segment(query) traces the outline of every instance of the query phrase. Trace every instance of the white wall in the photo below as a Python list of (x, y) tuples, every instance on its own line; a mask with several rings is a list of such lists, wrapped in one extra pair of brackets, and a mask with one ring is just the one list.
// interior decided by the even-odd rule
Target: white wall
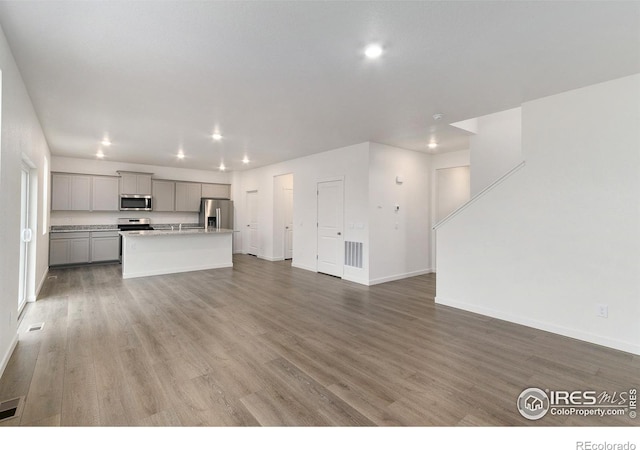
[[(430, 229), (429, 162), (430, 158), (428, 154), (396, 148), (376, 143), (371, 143), (369, 161), (369, 216), (370, 232), (369, 236), (370, 252), (369, 256), (370, 272), (369, 285), (431, 272), (430, 243)], [(396, 183), (396, 176), (402, 176), (403, 183)], [(399, 205), (399, 210), (395, 212), (395, 205)]]
[(3, 32), (0, 29), (0, 66), (2, 86), (0, 173), (0, 209), (3, 213), (0, 218), (0, 374), (4, 368), (17, 339), (17, 309), (19, 270), (20, 192), (21, 163), (24, 155), (35, 165), (36, 179), (34, 184), (38, 187), (36, 195), (34, 237), (31, 255), (35, 257), (33, 284), (28, 289), (28, 293), (32, 300), (48, 271), (48, 234), (42, 234), (43, 223), (44, 219), (42, 213), (44, 176), (43, 171), (45, 157), (49, 157), (50, 153), (39, 122)]
[(475, 195), (513, 168), (522, 161), (521, 128), (522, 116), (521, 107), (504, 111), (476, 118), (477, 134), (470, 137), (471, 181), (471, 197)]
[[(127, 163), (94, 159), (84, 159), (53, 156), (51, 162), (51, 171), (56, 172), (85, 173), (97, 175), (105, 175), (116, 176), (118, 170), (153, 173), (153, 179), (165, 179), (211, 183), (222, 183), (229, 184), (233, 175), (225, 172), (180, 168)], [(51, 225), (81, 225), (104, 224), (116, 224), (119, 217), (149, 217), (152, 223), (197, 223), (199, 219), (198, 213), (170, 212), (97, 212), (67, 211), (52, 211), (51, 216)]]
[[(438, 269), (437, 302), (535, 327), (630, 352), (640, 355), (640, 132), (640, 74), (525, 103), (522, 108), (522, 133), (523, 151), (527, 164), (447, 223), (438, 230)], [(608, 304), (609, 318), (596, 317), (596, 304)]]
[(436, 201), (434, 205), (435, 216), (434, 221), (438, 223), (470, 200), (470, 173), (469, 166), (462, 166), (458, 167), (436, 169)]
[[(317, 207), (317, 181), (344, 176), (345, 214), (345, 223), (361, 223), (363, 228), (345, 228), (344, 238), (348, 240), (363, 242), (368, 256), (368, 195), (369, 143), (362, 143), (235, 174), (233, 178), (232, 188), (236, 212), (236, 230), (246, 233), (246, 191), (258, 190), (259, 199), (259, 229), (260, 243), (258, 257), (270, 260), (278, 259), (274, 252), (273, 230), (274, 220), (274, 177), (286, 174), (293, 174), (294, 208), (293, 266), (316, 271), (317, 240), (316, 233)], [(362, 269), (345, 267), (344, 278), (366, 284), (369, 278), (368, 264)], [(243, 252), (246, 252), (247, 237), (243, 234), (241, 238), (236, 238), (235, 244), (243, 246)]]
[(217, 171), (190, 169), (184, 168), (149, 165), (94, 159), (85, 159), (54, 156), (51, 161), (51, 171), (56, 172), (83, 173), (98, 175), (104, 175), (117, 176), (117, 170), (149, 173), (153, 173), (153, 178), (160, 179), (166, 179), (207, 183), (215, 183), (230, 184), (232, 176), (230, 173)]
[[(277, 190), (287, 177), (277, 177), (287, 174), (293, 179), (294, 201), (294, 223), (293, 266), (315, 271), (317, 250), (316, 224), (317, 216), (317, 182), (333, 178), (344, 178), (345, 211), (344, 222), (344, 240), (363, 242), (363, 269), (345, 266), (343, 278), (367, 285), (429, 272), (431, 268), (429, 245), (430, 236), (429, 155), (373, 143), (366, 142), (269, 166), (234, 174), (232, 188), (236, 206), (236, 229), (246, 234), (246, 192), (258, 190), (259, 199), (259, 227), (260, 243), (258, 257), (270, 260), (282, 259), (282, 243), (277, 232), (278, 222)], [(236, 237), (235, 246), (246, 252), (247, 236)], [(402, 175), (406, 181), (401, 185), (395, 184), (396, 175)], [(397, 214), (393, 209), (397, 202), (401, 207)]]

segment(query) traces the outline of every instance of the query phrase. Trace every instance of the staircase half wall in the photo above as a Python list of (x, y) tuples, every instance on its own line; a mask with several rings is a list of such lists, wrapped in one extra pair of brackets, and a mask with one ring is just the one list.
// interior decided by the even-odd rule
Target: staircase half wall
[[(437, 303), (467, 310), (633, 353), (640, 353), (640, 73), (522, 104), (522, 151), (526, 164), (477, 198), (437, 228)], [(608, 318), (597, 315), (603, 305), (607, 307)]]

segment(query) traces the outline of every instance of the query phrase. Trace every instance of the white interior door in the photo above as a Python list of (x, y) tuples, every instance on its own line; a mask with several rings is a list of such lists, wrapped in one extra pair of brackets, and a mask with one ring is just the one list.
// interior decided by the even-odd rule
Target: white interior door
[(29, 200), (30, 194), (29, 190), (30, 178), (30, 169), (23, 165), (21, 175), (21, 205), (20, 245), (19, 270), (18, 313), (23, 309), (27, 299), (27, 289), (28, 271), (29, 261), (28, 263), (29, 246), (32, 236), (32, 231), (29, 227)]
[(292, 259), (293, 253), (292, 254), (293, 248), (293, 188), (284, 188), (284, 220), (285, 226), (284, 247), (284, 259)]
[(317, 271), (339, 277), (343, 277), (344, 261), (344, 248), (343, 225), (344, 205), (343, 180), (335, 180), (337, 181), (320, 182), (317, 186), (317, 246), (318, 250), (317, 257)]
[(256, 256), (258, 253), (259, 245), (258, 222), (258, 191), (249, 191), (246, 196), (248, 220), (247, 226), (248, 230), (248, 254)]

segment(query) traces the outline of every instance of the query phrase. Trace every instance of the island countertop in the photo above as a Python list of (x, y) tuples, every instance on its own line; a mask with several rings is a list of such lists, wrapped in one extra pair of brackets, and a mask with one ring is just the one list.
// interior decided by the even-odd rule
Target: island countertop
[(216, 234), (229, 234), (234, 232), (230, 229), (200, 228), (195, 229), (171, 230), (164, 229), (158, 230), (152, 230), (120, 231), (119, 234), (125, 237), (137, 237), (160, 236), (169, 236), (190, 235), (199, 234), (197, 235)]

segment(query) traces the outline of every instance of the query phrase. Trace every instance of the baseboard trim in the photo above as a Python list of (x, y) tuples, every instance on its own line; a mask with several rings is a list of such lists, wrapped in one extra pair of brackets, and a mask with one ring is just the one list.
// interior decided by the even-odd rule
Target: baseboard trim
[(316, 268), (299, 264), (292, 262), (292, 267), (295, 268), (301, 269), (313, 272), (317, 272)]
[(34, 294), (34, 296), (30, 296), (27, 300), (29, 302), (34, 302), (36, 301), (45, 282), (47, 278), (49, 271), (49, 267), (47, 267), (38, 285)]
[(12, 341), (0, 364), (0, 379), (1, 379), (11, 357), (17, 345), (18, 341), (18, 336), (17, 332), (14, 336)]
[(284, 257), (272, 257), (262, 256), (258, 256), (259, 259), (261, 259), (273, 262), (278, 261), (283, 261), (284, 259)]
[(545, 331), (583, 341), (619, 350), (637, 355), (640, 355), (640, 345), (578, 330), (550, 323), (515, 315), (501, 311), (476, 305), (436, 296), (435, 300), (436, 304), (447, 306), (494, 318)]
[(346, 281), (352, 282), (363, 285), (368, 286), (371, 284), (366, 280), (361, 279), (345, 275), (341, 278)]
[(433, 269), (426, 269), (422, 270), (393, 275), (392, 276), (382, 277), (374, 279), (369, 280), (369, 285), (375, 285), (392, 281), (395, 281), (412, 277), (426, 274), (433, 273)]

